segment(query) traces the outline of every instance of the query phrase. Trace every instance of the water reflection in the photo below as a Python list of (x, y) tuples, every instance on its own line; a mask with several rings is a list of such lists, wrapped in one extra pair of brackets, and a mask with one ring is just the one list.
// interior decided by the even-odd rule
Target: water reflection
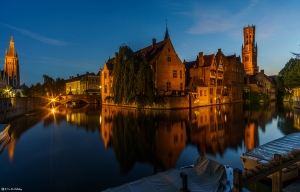
[[(222, 157), (225, 151), (229, 148), (238, 151), (241, 147), (248, 151), (254, 148), (260, 144), (258, 133), (259, 128), (264, 132), (268, 123), (272, 122), (272, 118), (276, 118), (277, 112), (275, 103), (244, 106), (240, 103), (229, 105), (221, 105), (197, 108), (192, 110), (153, 111), (147, 110), (139, 111), (132, 109), (127, 109), (103, 106), (101, 114), (101, 136), (105, 147), (113, 147), (122, 172), (128, 172), (136, 162), (140, 161), (144, 162), (148, 161), (153, 166), (162, 170), (166, 170), (175, 167), (180, 156), (188, 145), (195, 145), (200, 155), (210, 155)], [(291, 130), (295, 131), (292, 127)]]
[[(67, 108), (63, 106), (56, 106), (54, 114), (50, 108), (31, 113), (10, 122), (11, 126), (10, 133), (11, 140), (7, 144), (6, 148), (0, 156), (0, 162), (5, 162), (1, 156), (6, 152), (9, 161), (13, 163), (16, 146), (22, 135), (28, 135), (22, 141), (22, 150), (26, 151), (48, 138), (48, 143), (44, 144), (41, 149), (50, 151), (46, 154), (41, 154), (46, 160), (51, 159), (58, 164), (67, 160), (69, 156), (76, 157), (64, 164), (65, 174), (75, 167), (68, 167), (71, 161), (76, 166), (76, 170), (87, 170), (83, 162), (88, 161), (91, 166), (91, 170), (85, 172), (86, 181), (80, 180), (83, 186), (88, 186), (100, 185), (96, 182), (92, 185), (88, 182), (97, 178), (103, 181), (101, 190), (111, 187), (162, 171), (183, 165), (189, 165), (195, 161), (194, 157), (201, 155), (207, 156), (221, 163), (228, 164), (233, 167), (243, 168), (239, 155), (246, 150), (250, 150), (267, 141), (262, 135), (272, 140), (286, 134), (299, 131), (300, 114), (290, 103), (279, 107), (274, 103), (251, 105), (246, 106), (241, 103), (224, 105), (210, 106), (192, 109), (172, 110), (140, 110), (108, 106), (88, 105), (81, 108)], [(62, 179), (70, 177), (69, 184), (76, 179), (71, 176), (60, 173)], [(136, 168), (137, 164), (152, 168), (151, 174), (145, 167)], [(105, 172), (110, 172), (114, 181), (109, 180)], [(22, 156), (27, 164), (33, 158)], [(53, 174), (53, 178), (60, 176), (46, 170), (44, 174)], [(136, 177), (129, 176), (131, 172), (138, 173)], [(268, 135), (270, 131), (277, 134), (274, 136)], [(59, 166), (51, 162), (51, 167)], [(89, 191), (95, 188), (84, 188)], [(44, 162), (39, 160), (41, 167)], [(64, 185), (68, 186), (68, 179)], [(112, 171), (116, 166), (118, 170)], [(51, 186), (56, 184), (49, 182)], [(41, 125), (42, 129), (37, 128)], [(117, 165), (113, 164), (115, 160)], [(29, 169), (35, 168), (29, 166)], [(194, 158), (189, 160), (186, 158)]]

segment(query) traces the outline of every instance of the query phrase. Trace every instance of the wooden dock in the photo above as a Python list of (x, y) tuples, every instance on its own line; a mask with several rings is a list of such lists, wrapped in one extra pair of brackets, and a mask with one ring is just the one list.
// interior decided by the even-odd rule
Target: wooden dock
[(282, 182), (282, 169), (300, 161), (300, 157), (295, 158), (283, 163), (282, 160), (282, 156), (278, 154), (275, 154), (274, 157), (278, 162), (278, 165), (275, 166), (265, 171), (246, 179), (242, 179), (242, 170), (241, 170), (237, 168), (234, 169), (234, 186), (232, 190), (234, 192), (242, 192), (242, 189), (250, 184), (258, 181), (265, 178), (269, 175), (273, 174), (272, 179), (272, 192), (279, 192), (283, 191), (290, 192), (296, 191), (299, 192), (300, 190), (300, 181), (299, 179), (290, 185), (289, 185), (283, 189)]

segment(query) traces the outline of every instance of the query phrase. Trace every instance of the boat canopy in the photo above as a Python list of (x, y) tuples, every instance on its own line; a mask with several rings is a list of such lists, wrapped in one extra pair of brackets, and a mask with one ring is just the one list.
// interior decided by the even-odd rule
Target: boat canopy
[(179, 173), (184, 172), (187, 176), (187, 188), (192, 192), (208, 192), (206, 191), (214, 192), (223, 191), (219, 182), (227, 179), (225, 166), (203, 156), (199, 156), (193, 167), (189, 168), (181, 168), (171, 169), (167, 171), (151, 176), (143, 178), (133, 182), (129, 183), (110, 189), (105, 190), (105, 192), (141, 192), (139, 191), (148, 192), (155, 192), (159, 191), (164, 192), (170, 192), (179, 191), (182, 187), (182, 180)]
[(268, 161), (274, 158), (274, 154), (279, 154), (281, 155), (289, 153), (294, 149), (300, 149), (300, 132), (296, 132), (298, 133), (293, 133), (277, 139), (262, 145), (252, 150), (246, 152), (245, 156), (246, 155), (252, 156), (260, 159)]

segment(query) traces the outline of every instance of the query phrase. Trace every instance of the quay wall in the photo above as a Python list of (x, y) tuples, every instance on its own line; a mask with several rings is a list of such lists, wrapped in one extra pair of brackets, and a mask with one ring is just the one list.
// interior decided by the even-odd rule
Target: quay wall
[(12, 98), (0, 98), (0, 123), (7, 121), (24, 114), (37, 109), (44, 106), (48, 103), (48, 99), (44, 98), (36, 97), (14, 97)]
[[(196, 99), (191, 95), (193, 94), (187, 94), (189, 95), (175, 97), (177, 96), (170, 97), (170, 96), (158, 98), (152, 106), (146, 106), (142, 108), (151, 109), (168, 109), (166, 110), (173, 109), (183, 109), (194, 108), (204, 106), (220, 104), (229, 103), (233, 103), (228, 100), (224, 99), (225, 100), (220, 101), (220, 103), (210, 103), (207, 101), (206, 100), (200, 101)], [(130, 105), (117, 105), (112, 102), (104, 101), (103, 101), (102, 105), (108, 105), (120, 107), (129, 107), (138, 108), (138, 106), (134, 104)]]

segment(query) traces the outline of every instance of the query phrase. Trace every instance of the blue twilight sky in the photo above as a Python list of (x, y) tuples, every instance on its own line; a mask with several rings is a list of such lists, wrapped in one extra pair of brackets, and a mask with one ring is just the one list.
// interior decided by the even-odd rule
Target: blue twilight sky
[[(29, 86), (43, 81), (42, 76), (46, 74), (54, 78), (60, 77), (66, 79), (77, 74), (83, 74), (87, 71), (97, 73), (104, 63), (117, 52), (120, 45), (124, 44), (128, 45), (135, 51), (151, 44), (152, 38), (156, 38), (157, 42), (163, 40), (166, 27), (166, 18), (171, 40), (180, 59), (188, 61), (195, 60), (198, 52), (209, 54), (216, 53), (220, 47), (225, 55), (241, 55), (241, 47), (243, 43), (243, 27), (254, 24), (256, 28), (256, 41), (258, 45), (258, 64), (260, 69), (264, 69), (267, 75), (277, 75), (279, 71), (292, 56), (291, 52), (300, 52), (300, 0), (232, 0), (228, 1), (198, 0), (151, 0), (145, 1), (129, 0), (125, 1), (115, 0), (0, 0), (0, 61), (4, 62), (5, 51), (9, 45), (10, 34), (14, 36), (15, 47), (19, 55), (21, 84), (25, 83)], [(0, 69), (3, 70), (3, 64), (1, 64)]]

